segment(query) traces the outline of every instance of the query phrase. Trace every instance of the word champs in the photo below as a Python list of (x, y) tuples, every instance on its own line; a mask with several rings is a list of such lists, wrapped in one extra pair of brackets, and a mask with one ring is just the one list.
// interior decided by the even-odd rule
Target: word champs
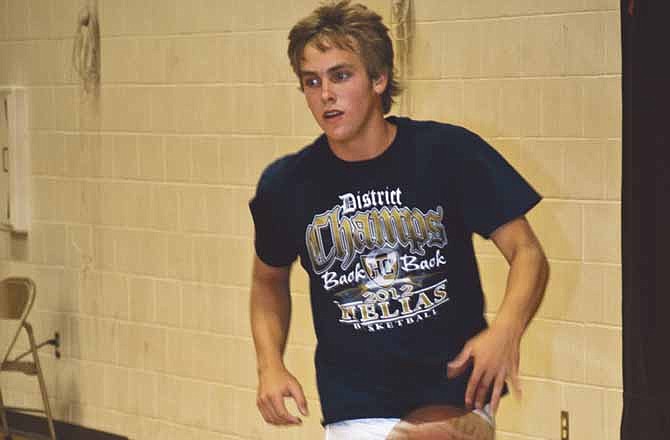
[[(340, 266), (344, 271), (353, 263), (357, 256), (368, 250), (385, 248), (409, 247), (410, 254), (425, 255), (425, 246), (443, 248), (447, 243), (446, 231), (442, 222), (444, 214), (442, 206), (424, 213), (421, 209), (395, 206), (390, 207), (374, 208), (347, 216), (342, 206), (337, 206), (321, 214), (316, 215), (306, 229), (306, 245), (313, 269), (316, 274), (321, 274), (329, 270), (336, 262), (340, 261)], [(395, 201), (399, 200), (400, 192), (390, 192), (396, 194)]]

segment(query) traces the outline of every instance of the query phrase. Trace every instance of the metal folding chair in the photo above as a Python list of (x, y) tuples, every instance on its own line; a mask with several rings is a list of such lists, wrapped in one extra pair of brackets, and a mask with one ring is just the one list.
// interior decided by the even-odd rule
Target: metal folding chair
[[(37, 350), (46, 345), (53, 345), (57, 348), (59, 344), (57, 333), (55, 338), (36, 344), (33, 329), (27, 319), (34, 303), (36, 292), (35, 284), (31, 279), (23, 277), (10, 277), (0, 281), (0, 321), (16, 321), (16, 329), (0, 364), (0, 372), (18, 372), (37, 377), (43, 402), (43, 409), (16, 407), (5, 407), (0, 389), (0, 416), (2, 423), (2, 429), (6, 440), (12, 438), (7, 419), (7, 410), (45, 414), (51, 440), (56, 440), (56, 436), (44, 378)], [(29, 349), (17, 356), (11, 356), (22, 329), (24, 329), (28, 337)], [(27, 355), (32, 355), (32, 360), (23, 360)]]

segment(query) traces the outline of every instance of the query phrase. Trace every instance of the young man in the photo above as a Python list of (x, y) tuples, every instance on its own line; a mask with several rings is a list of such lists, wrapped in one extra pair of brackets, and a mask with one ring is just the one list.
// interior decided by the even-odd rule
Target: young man
[[(251, 319), (259, 373), (258, 407), (266, 422), (278, 425), (300, 424), (300, 418), (288, 412), (283, 399), (292, 397), (303, 415), (307, 415), (306, 400), (298, 380), (284, 367), (283, 358), (291, 314), (289, 290), (290, 267), (298, 255), (309, 276), (313, 317), (318, 343), (315, 360), (324, 425), (329, 438), (385, 439), (398, 419), (417, 409), (432, 405), (447, 405), (474, 410), (485, 416), (495, 413), (507, 379), (517, 388), (520, 337), (540, 304), (549, 270), (541, 247), (524, 215), (541, 199), (523, 178), (480, 137), (459, 126), (385, 116), (399, 90), (393, 75), (393, 48), (380, 16), (362, 6), (342, 1), (322, 6), (293, 27), (289, 36), (289, 56), (309, 108), (324, 134), (302, 150), (278, 160), (265, 169), (250, 205), (255, 224), (255, 258), (251, 291)], [(510, 264), (505, 298), (491, 327), (483, 317), (484, 301), (472, 243), (473, 232), (493, 241)]]

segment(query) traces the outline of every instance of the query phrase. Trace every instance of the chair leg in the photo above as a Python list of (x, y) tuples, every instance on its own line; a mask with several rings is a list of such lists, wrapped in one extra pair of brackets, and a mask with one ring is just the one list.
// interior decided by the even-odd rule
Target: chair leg
[(46, 414), (51, 440), (57, 440), (54, 427), (52, 415), (45, 382), (34, 337), (32, 326), (26, 322), (24, 324), (28, 335), (30, 346), (36, 369), (45, 412)]
[(0, 389), (0, 418), (2, 423), (3, 435), (3, 439), (11, 440), (11, 436), (8, 423), (6, 411), (2, 395), (2, 391)]

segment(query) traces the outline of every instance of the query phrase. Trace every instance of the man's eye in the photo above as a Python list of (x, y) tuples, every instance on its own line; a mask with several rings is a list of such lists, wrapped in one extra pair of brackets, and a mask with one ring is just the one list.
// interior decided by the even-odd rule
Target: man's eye
[(312, 87), (316, 87), (319, 85), (319, 81), (318, 78), (306, 78), (304, 81), (304, 86), (307, 87), (311, 88)]
[(334, 74), (335, 81), (342, 81), (347, 79), (351, 76), (349, 72), (345, 71), (339, 71)]

